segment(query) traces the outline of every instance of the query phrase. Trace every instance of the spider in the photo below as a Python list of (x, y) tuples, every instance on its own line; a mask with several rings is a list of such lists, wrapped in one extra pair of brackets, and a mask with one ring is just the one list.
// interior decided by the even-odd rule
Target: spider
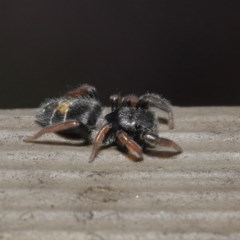
[(34, 135), (24, 140), (27, 142), (33, 142), (37, 139), (43, 135), (47, 133), (55, 133), (65, 138), (70, 139), (76, 139), (74, 140), (82, 139), (90, 143), (92, 142), (92, 133), (95, 128), (97, 122), (102, 112), (102, 108), (100, 104), (97, 95), (95, 87), (85, 84), (71, 91), (67, 92), (64, 96), (57, 98), (52, 98), (47, 100), (41, 104), (40, 109), (36, 116), (36, 122), (44, 128), (38, 132)]
[(89, 162), (93, 162), (101, 145), (105, 146), (114, 145), (125, 151), (133, 154), (137, 159), (142, 160), (143, 158), (143, 151), (147, 150), (147, 148), (152, 148), (158, 145), (163, 146), (170, 147), (176, 150), (176, 153), (181, 153), (182, 149), (180, 146), (171, 140), (164, 138), (158, 137), (157, 127), (159, 120), (151, 109), (151, 107), (155, 107), (168, 113), (168, 124), (170, 129), (174, 128), (173, 114), (170, 103), (159, 95), (157, 94), (148, 93), (141, 96), (139, 98), (135, 95), (120, 96), (115, 94), (110, 97), (112, 111), (104, 117), (105, 121), (104, 125), (99, 130), (93, 142), (93, 150)]
[(171, 147), (178, 153), (182, 152), (181, 147), (174, 142), (168, 139), (158, 137), (157, 130), (158, 119), (150, 108), (156, 107), (168, 113), (168, 124), (170, 129), (174, 128), (173, 115), (170, 103), (165, 99), (156, 94), (146, 94), (139, 97), (132, 95), (123, 96), (117, 95), (110, 96), (111, 108), (111, 112), (103, 116), (101, 104), (98, 99), (95, 87), (85, 84), (73, 90), (68, 92), (64, 96), (57, 98), (52, 98), (47, 100), (41, 104), (40, 109), (36, 116), (36, 122), (44, 128), (32, 136), (24, 140), (27, 142), (34, 142), (43, 135), (47, 133), (55, 133), (65, 138), (77, 140), (82, 139), (87, 143), (93, 143), (93, 148), (89, 162), (93, 162), (101, 145), (102, 146), (117, 145), (121, 150), (133, 153), (139, 160), (143, 160), (143, 151), (149, 148), (159, 145)]

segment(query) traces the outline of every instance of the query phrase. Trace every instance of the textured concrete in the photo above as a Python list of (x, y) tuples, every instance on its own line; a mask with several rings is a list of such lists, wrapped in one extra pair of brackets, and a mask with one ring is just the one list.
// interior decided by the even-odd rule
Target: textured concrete
[(174, 239), (207, 239), (240, 239), (240, 156), (239, 152), (240, 138), (240, 107), (196, 108), (180, 108), (174, 107), (176, 130), (170, 131), (162, 124), (159, 129), (160, 135), (174, 140), (183, 147), (185, 153), (175, 156), (170, 156), (163, 152), (158, 157), (145, 155), (144, 161), (135, 163), (118, 151), (114, 147), (100, 151), (95, 162), (89, 165), (88, 161), (91, 151), (91, 146), (82, 146), (78, 143), (66, 141), (52, 134), (46, 135), (40, 139), (43, 144), (32, 144), (23, 142), (24, 138), (36, 132), (39, 128), (34, 122), (34, 116), (35, 110), (0, 110), (0, 239), (72, 239)]

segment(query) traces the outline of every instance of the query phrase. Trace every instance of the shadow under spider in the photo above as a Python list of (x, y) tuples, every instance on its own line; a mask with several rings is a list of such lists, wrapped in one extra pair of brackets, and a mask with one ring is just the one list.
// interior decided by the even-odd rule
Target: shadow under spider
[[(78, 147), (85, 146), (89, 146), (92, 144), (88, 142), (87, 141), (77, 142), (69, 142), (59, 141), (51, 140), (53, 141), (45, 140), (37, 140), (32, 143), (37, 144), (43, 145), (60, 146), (73, 146)], [(145, 154), (152, 157), (165, 158), (170, 158), (174, 156), (179, 154), (179, 152), (166, 151), (154, 150), (145, 149), (143, 150), (144, 154)], [(136, 162), (140, 162), (144, 160), (137, 157), (137, 156), (127, 150), (126, 148), (122, 147), (107, 146), (103, 146), (102, 145), (101, 150), (105, 151), (106, 149), (111, 148), (121, 152), (130, 160)]]
[(71, 142), (55, 141), (43, 140), (39, 141), (41, 140), (37, 140), (31, 143), (37, 144), (44, 145), (60, 146), (76, 146), (78, 147), (83, 146), (87, 146), (91, 144), (87, 142), (75, 142), (77, 143)]
[(161, 117), (159, 117), (157, 118), (160, 124), (163, 124), (168, 125), (169, 122), (168, 119)]
[[(181, 153), (177, 152), (164, 150), (143, 149), (143, 153), (147, 155), (147, 156), (161, 158), (170, 158)], [(139, 158), (135, 155), (132, 153), (128, 151), (128, 149), (122, 146), (119, 146), (115, 149), (117, 149), (125, 155), (128, 159), (133, 161), (136, 162), (140, 162), (144, 160), (144, 158)]]
[(163, 150), (165, 151), (155, 150), (151, 150), (145, 149), (144, 152), (147, 155), (152, 157), (165, 158), (170, 158), (179, 154), (181, 153), (178, 152), (169, 151)]

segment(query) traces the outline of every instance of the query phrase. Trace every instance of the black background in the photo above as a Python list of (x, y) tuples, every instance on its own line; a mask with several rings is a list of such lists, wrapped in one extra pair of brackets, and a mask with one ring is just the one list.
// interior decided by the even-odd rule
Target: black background
[(86, 82), (97, 87), (103, 103), (107, 104), (109, 95), (116, 92), (141, 94), (148, 91), (160, 93), (175, 105), (185, 106), (202, 105), (240, 105), (239, 83), (240, 79), (239, 69), (240, 65), (240, 1), (232, 1), (140, 0), (103, 1), (99, 0), (76, 0), (72, 1), (62, 0), (48, 0), (34, 1), (30, 0), (12, 1), (0, 1), (1, 34), (0, 75), (1, 87), (0, 108), (37, 107), (42, 100), (48, 97), (57, 96), (74, 87)]

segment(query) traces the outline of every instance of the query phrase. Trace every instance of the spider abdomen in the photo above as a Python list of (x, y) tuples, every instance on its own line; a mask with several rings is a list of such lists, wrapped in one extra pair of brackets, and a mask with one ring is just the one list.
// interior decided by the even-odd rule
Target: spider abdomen
[[(71, 98), (63, 97), (61, 98), (51, 99), (42, 104), (40, 109), (36, 117), (36, 121), (39, 125), (44, 126), (48, 126), (69, 120), (76, 120), (80, 123), (86, 125), (90, 128), (94, 126), (98, 118), (101, 113), (101, 106), (97, 100), (93, 99), (80, 97), (78, 98)], [(79, 130), (70, 129), (70, 132), (77, 131)]]

